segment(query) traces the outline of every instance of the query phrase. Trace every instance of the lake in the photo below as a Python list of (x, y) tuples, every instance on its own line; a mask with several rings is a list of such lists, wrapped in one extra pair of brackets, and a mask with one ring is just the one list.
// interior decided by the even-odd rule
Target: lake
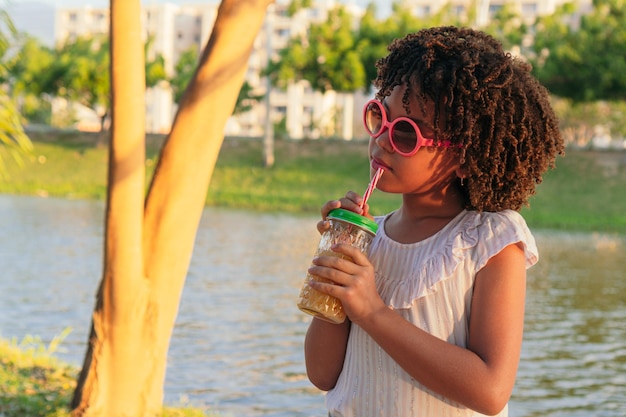
[[(302, 348), (304, 335), (310, 318), (296, 308), (297, 295), (319, 237), (314, 225), (318, 217), (260, 213), (207, 207), (203, 214), (170, 348), (165, 389), (165, 403), (172, 406), (189, 405), (225, 416), (324, 416), (323, 395), (306, 380)], [(517, 382), (510, 404), (511, 417), (626, 417), (626, 237), (620, 235), (534, 230), (540, 252), (540, 263), (529, 270), (525, 337)], [(101, 277), (104, 206), (102, 202), (2, 195), (0, 199), (0, 264), (3, 272), (0, 281), (0, 338), (21, 340), (31, 334), (47, 344), (70, 328), (55, 355), (70, 364), (82, 364), (97, 287)]]

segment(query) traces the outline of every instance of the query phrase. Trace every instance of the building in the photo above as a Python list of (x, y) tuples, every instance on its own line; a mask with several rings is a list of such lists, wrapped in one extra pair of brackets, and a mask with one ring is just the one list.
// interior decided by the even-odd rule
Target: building
[[(209, 38), (217, 13), (218, 3), (183, 5), (164, 3), (144, 6), (142, 10), (143, 33), (146, 41), (151, 40), (150, 53), (163, 55), (168, 75), (172, 75), (176, 64), (182, 53), (195, 46), (200, 53)], [(250, 58), (246, 79), (258, 94), (266, 94), (268, 82), (260, 75), (270, 58), (286, 45), (291, 36), (301, 33), (313, 22), (319, 22), (326, 18), (328, 11), (336, 6), (335, 0), (315, 1), (315, 8), (304, 10), (294, 16), (287, 16), (287, 4), (275, 4), (270, 6), (265, 23), (255, 42)], [(320, 136), (319, 131), (325, 124), (323, 115), (333, 112), (334, 101), (328, 98), (338, 95), (332, 92), (325, 95), (307, 89), (305, 83), (300, 82), (290, 86), (286, 92), (273, 90), (271, 94), (271, 118), (276, 122), (286, 117), (289, 136), (295, 138)], [(108, 33), (109, 9), (84, 7), (66, 8), (57, 10), (55, 39), (57, 43), (70, 39), (91, 34)], [(176, 110), (171, 92), (166, 84), (149, 89), (146, 94), (146, 129), (152, 132), (168, 132)], [(266, 110), (264, 102), (248, 113), (231, 118), (227, 126), (226, 134), (235, 135), (260, 136), (264, 132)], [(341, 135), (347, 138), (352, 136), (351, 126)]]
[[(249, 61), (246, 79), (257, 95), (265, 95), (269, 88), (270, 93), (266, 100), (256, 105), (250, 112), (230, 118), (224, 134), (244, 136), (263, 136), (268, 119), (273, 123), (283, 122), (288, 136), (293, 139), (314, 138), (332, 136), (350, 139), (355, 136), (365, 136), (361, 123), (361, 107), (367, 99), (363, 93), (343, 94), (331, 91), (324, 93), (313, 91), (306, 81), (292, 82), (285, 91), (272, 89), (262, 73), (269, 60), (281, 50), (293, 36), (304, 33), (311, 24), (325, 21), (329, 11), (339, 4), (334, 0), (314, 0), (312, 8), (301, 10), (293, 16), (288, 16), (286, 2), (277, 2), (269, 7), (264, 24), (257, 37)], [(191, 48), (196, 48), (201, 52), (209, 37), (216, 18), (219, 2), (182, 5), (168, 3), (149, 4), (142, 8), (143, 33), (146, 41), (150, 38), (151, 46), (150, 53), (163, 55), (168, 75), (172, 75), (176, 64), (182, 53)], [(506, 3), (514, 3), (523, 17), (533, 19), (538, 15), (551, 13), (565, 0), (405, 0), (403, 4), (419, 16), (427, 16), (438, 13), (444, 6), (451, 6), (451, 10), (460, 17), (468, 17), (472, 7), (476, 7), (477, 25), (486, 24), (491, 16)], [(60, 42), (74, 37), (108, 32), (109, 12), (107, 8), (84, 7), (58, 9), (55, 24), (55, 41)], [(176, 107), (169, 86), (165, 83), (146, 92), (146, 129), (151, 132), (168, 132), (176, 112)], [(351, 1), (347, 6), (357, 19), (363, 11)], [(581, 0), (588, 4), (592, 0)], [(269, 116), (266, 109), (269, 103)]]
[[(552, 14), (558, 6), (571, 1), (572, 0), (403, 0), (401, 4), (411, 10), (415, 15), (424, 17), (435, 14), (441, 11), (443, 7), (450, 6), (452, 13), (461, 18), (467, 18), (472, 12), (476, 12), (476, 23), (478, 27), (487, 24), (490, 17), (506, 4), (512, 4), (519, 14), (523, 19), (532, 21), (538, 16)], [(591, 3), (591, 0), (582, 0), (582, 3)]]

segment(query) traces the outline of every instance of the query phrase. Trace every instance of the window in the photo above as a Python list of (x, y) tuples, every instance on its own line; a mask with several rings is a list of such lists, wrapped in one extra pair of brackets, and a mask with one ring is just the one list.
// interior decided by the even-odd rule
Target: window
[(430, 15), (431, 13), (431, 9), (430, 5), (425, 5), (421, 6), (417, 6), (415, 9), (415, 13), (417, 17), (425, 17)]
[(501, 8), (502, 10), (503, 5), (490, 5), (489, 8), (489, 14), (492, 16), (496, 14)]
[(537, 3), (523, 3), (522, 6), (522, 15), (526, 17), (531, 17), (536, 15), (538, 7), (537, 8)]

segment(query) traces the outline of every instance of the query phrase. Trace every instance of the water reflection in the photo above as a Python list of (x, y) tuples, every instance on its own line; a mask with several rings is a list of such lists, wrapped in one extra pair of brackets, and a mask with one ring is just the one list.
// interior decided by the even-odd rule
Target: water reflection
[[(317, 244), (316, 216), (284, 216), (207, 208), (202, 219), (172, 341), (165, 390), (169, 406), (186, 402), (226, 416), (324, 416), (322, 395), (305, 380), (302, 343), (309, 319), (294, 307), (304, 271)], [(626, 267), (626, 240), (623, 236), (538, 232), (537, 237), (542, 259), (529, 273), (525, 337), (519, 375), (510, 408), (511, 417), (582, 416), (622, 417), (626, 415), (626, 282), (623, 278)], [(95, 293), (101, 272), (103, 204), (94, 202), (0, 196), (0, 262), (3, 272), (0, 282), (0, 336), (6, 338), (39, 335), (46, 343), (69, 326), (74, 329), (64, 343), (60, 358), (78, 365), (82, 359)]]
[(594, 234), (550, 233), (544, 232), (536, 234), (542, 259), (539, 264), (530, 270), (528, 286), (525, 339), (518, 379), (511, 406), (511, 416), (626, 416), (626, 318), (626, 282), (623, 278), (626, 264), (626, 251), (624, 237)]
[[(312, 217), (292, 217), (208, 209), (202, 219), (187, 282), (183, 293), (181, 309), (173, 337), (172, 350), (189, 349), (169, 362), (167, 385), (175, 387), (190, 383), (185, 395), (192, 403), (212, 406), (212, 410), (229, 413), (236, 416), (260, 415), (267, 416), (300, 416), (319, 415), (323, 412), (321, 395), (308, 383), (304, 375), (302, 345), (308, 319), (293, 309), (306, 268), (317, 244), (318, 235)], [(175, 402), (176, 393), (170, 391), (166, 397)], [(187, 337), (192, 345), (185, 343)]]

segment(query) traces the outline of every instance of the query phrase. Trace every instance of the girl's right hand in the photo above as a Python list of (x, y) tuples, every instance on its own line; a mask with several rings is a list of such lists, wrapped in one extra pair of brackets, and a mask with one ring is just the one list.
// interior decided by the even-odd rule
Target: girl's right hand
[(327, 202), (322, 206), (321, 211), (322, 220), (317, 224), (317, 228), (320, 234), (324, 233), (331, 226), (327, 220), (328, 213), (333, 210), (339, 208), (345, 209), (367, 217), (372, 218), (368, 213), (369, 206), (367, 204), (362, 208), (359, 206), (363, 199), (360, 195), (352, 191), (348, 191), (346, 196), (338, 200), (331, 200)]

